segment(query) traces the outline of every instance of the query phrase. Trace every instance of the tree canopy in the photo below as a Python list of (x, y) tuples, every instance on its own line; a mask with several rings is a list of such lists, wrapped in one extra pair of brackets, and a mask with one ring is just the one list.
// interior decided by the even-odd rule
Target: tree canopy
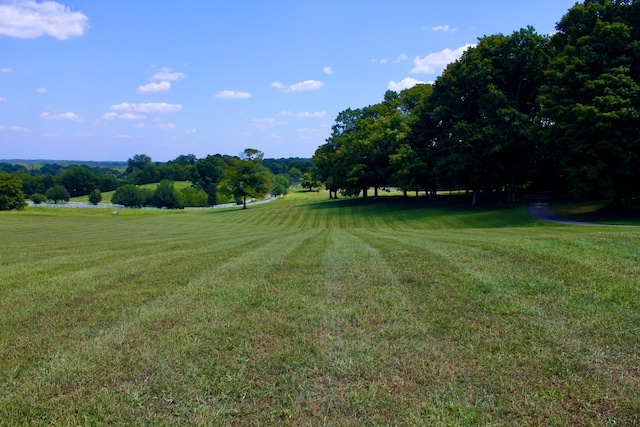
[(230, 165), (225, 168), (224, 173), (224, 177), (220, 183), (221, 190), (225, 193), (231, 195), (237, 200), (241, 200), (245, 210), (247, 207), (247, 197), (262, 197), (269, 191), (271, 184), (269, 177), (269, 170), (261, 164), (263, 157), (263, 153), (255, 149), (248, 148), (238, 157), (230, 159)]
[(505, 201), (516, 202), (523, 191), (567, 191), (576, 196), (607, 197), (618, 203), (640, 195), (640, 2), (621, 0), (587, 0), (575, 5), (557, 24), (557, 33), (549, 37), (538, 34), (530, 26), (507, 35), (497, 34), (482, 37), (457, 60), (449, 65), (433, 84), (422, 84), (398, 93), (387, 91), (380, 103), (359, 108), (348, 108), (338, 114), (330, 136), (314, 153), (314, 177), (324, 183), (331, 197), (338, 195), (368, 197), (368, 190), (393, 184), (405, 192), (422, 190), (433, 196), (437, 189), (464, 189), (473, 193), (472, 203), (477, 203), (481, 193), (496, 193)]

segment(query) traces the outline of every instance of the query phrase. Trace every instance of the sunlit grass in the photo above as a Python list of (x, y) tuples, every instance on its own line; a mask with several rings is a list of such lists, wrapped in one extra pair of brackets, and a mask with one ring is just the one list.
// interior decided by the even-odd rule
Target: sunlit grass
[(397, 199), (328, 201), (326, 193), (300, 193), (245, 210), (163, 211), (122, 210), (117, 217), (108, 210), (36, 208), (0, 214), (1, 259), (0, 280), (0, 424), (73, 425), (119, 424), (218, 425), (633, 425), (638, 423), (640, 384), (638, 334), (640, 330), (640, 232), (635, 228), (581, 227), (542, 223), (529, 218), (524, 207), (471, 209), (464, 204)]

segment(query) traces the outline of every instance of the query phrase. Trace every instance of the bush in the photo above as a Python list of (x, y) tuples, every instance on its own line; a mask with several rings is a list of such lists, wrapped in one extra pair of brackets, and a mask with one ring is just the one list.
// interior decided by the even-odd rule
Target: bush
[(199, 190), (192, 187), (185, 187), (180, 192), (185, 206), (202, 207), (207, 206), (209, 197), (207, 193), (203, 190)]
[(25, 205), (25, 198), (22, 189), (22, 181), (17, 177), (8, 173), (0, 172), (0, 210), (22, 209)]
[(43, 195), (45, 194), (37, 193), (35, 193), (30, 196), (30, 200), (35, 204), (38, 205), (47, 201), (47, 196)]

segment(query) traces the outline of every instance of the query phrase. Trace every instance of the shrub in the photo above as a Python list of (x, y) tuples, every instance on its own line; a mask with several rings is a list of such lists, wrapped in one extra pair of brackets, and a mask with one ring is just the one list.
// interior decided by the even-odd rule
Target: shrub
[(35, 193), (30, 196), (30, 200), (35, 204), (38, 205), (47, 201), (47, 196), (43, 195), (45, 194), (37, 193)]

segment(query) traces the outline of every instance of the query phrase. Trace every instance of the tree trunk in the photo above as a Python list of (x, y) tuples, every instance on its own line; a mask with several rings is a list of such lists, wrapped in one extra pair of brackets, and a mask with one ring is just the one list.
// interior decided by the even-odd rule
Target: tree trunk
[(246, 194), (243, 194), (243, 209), (247, 209), (246, 198)]
[(480, 196), (480, 191), (476, 189), (474, 189), (473, 192), (472, 202), (472, 206), (476, 206), (479, 202)]

